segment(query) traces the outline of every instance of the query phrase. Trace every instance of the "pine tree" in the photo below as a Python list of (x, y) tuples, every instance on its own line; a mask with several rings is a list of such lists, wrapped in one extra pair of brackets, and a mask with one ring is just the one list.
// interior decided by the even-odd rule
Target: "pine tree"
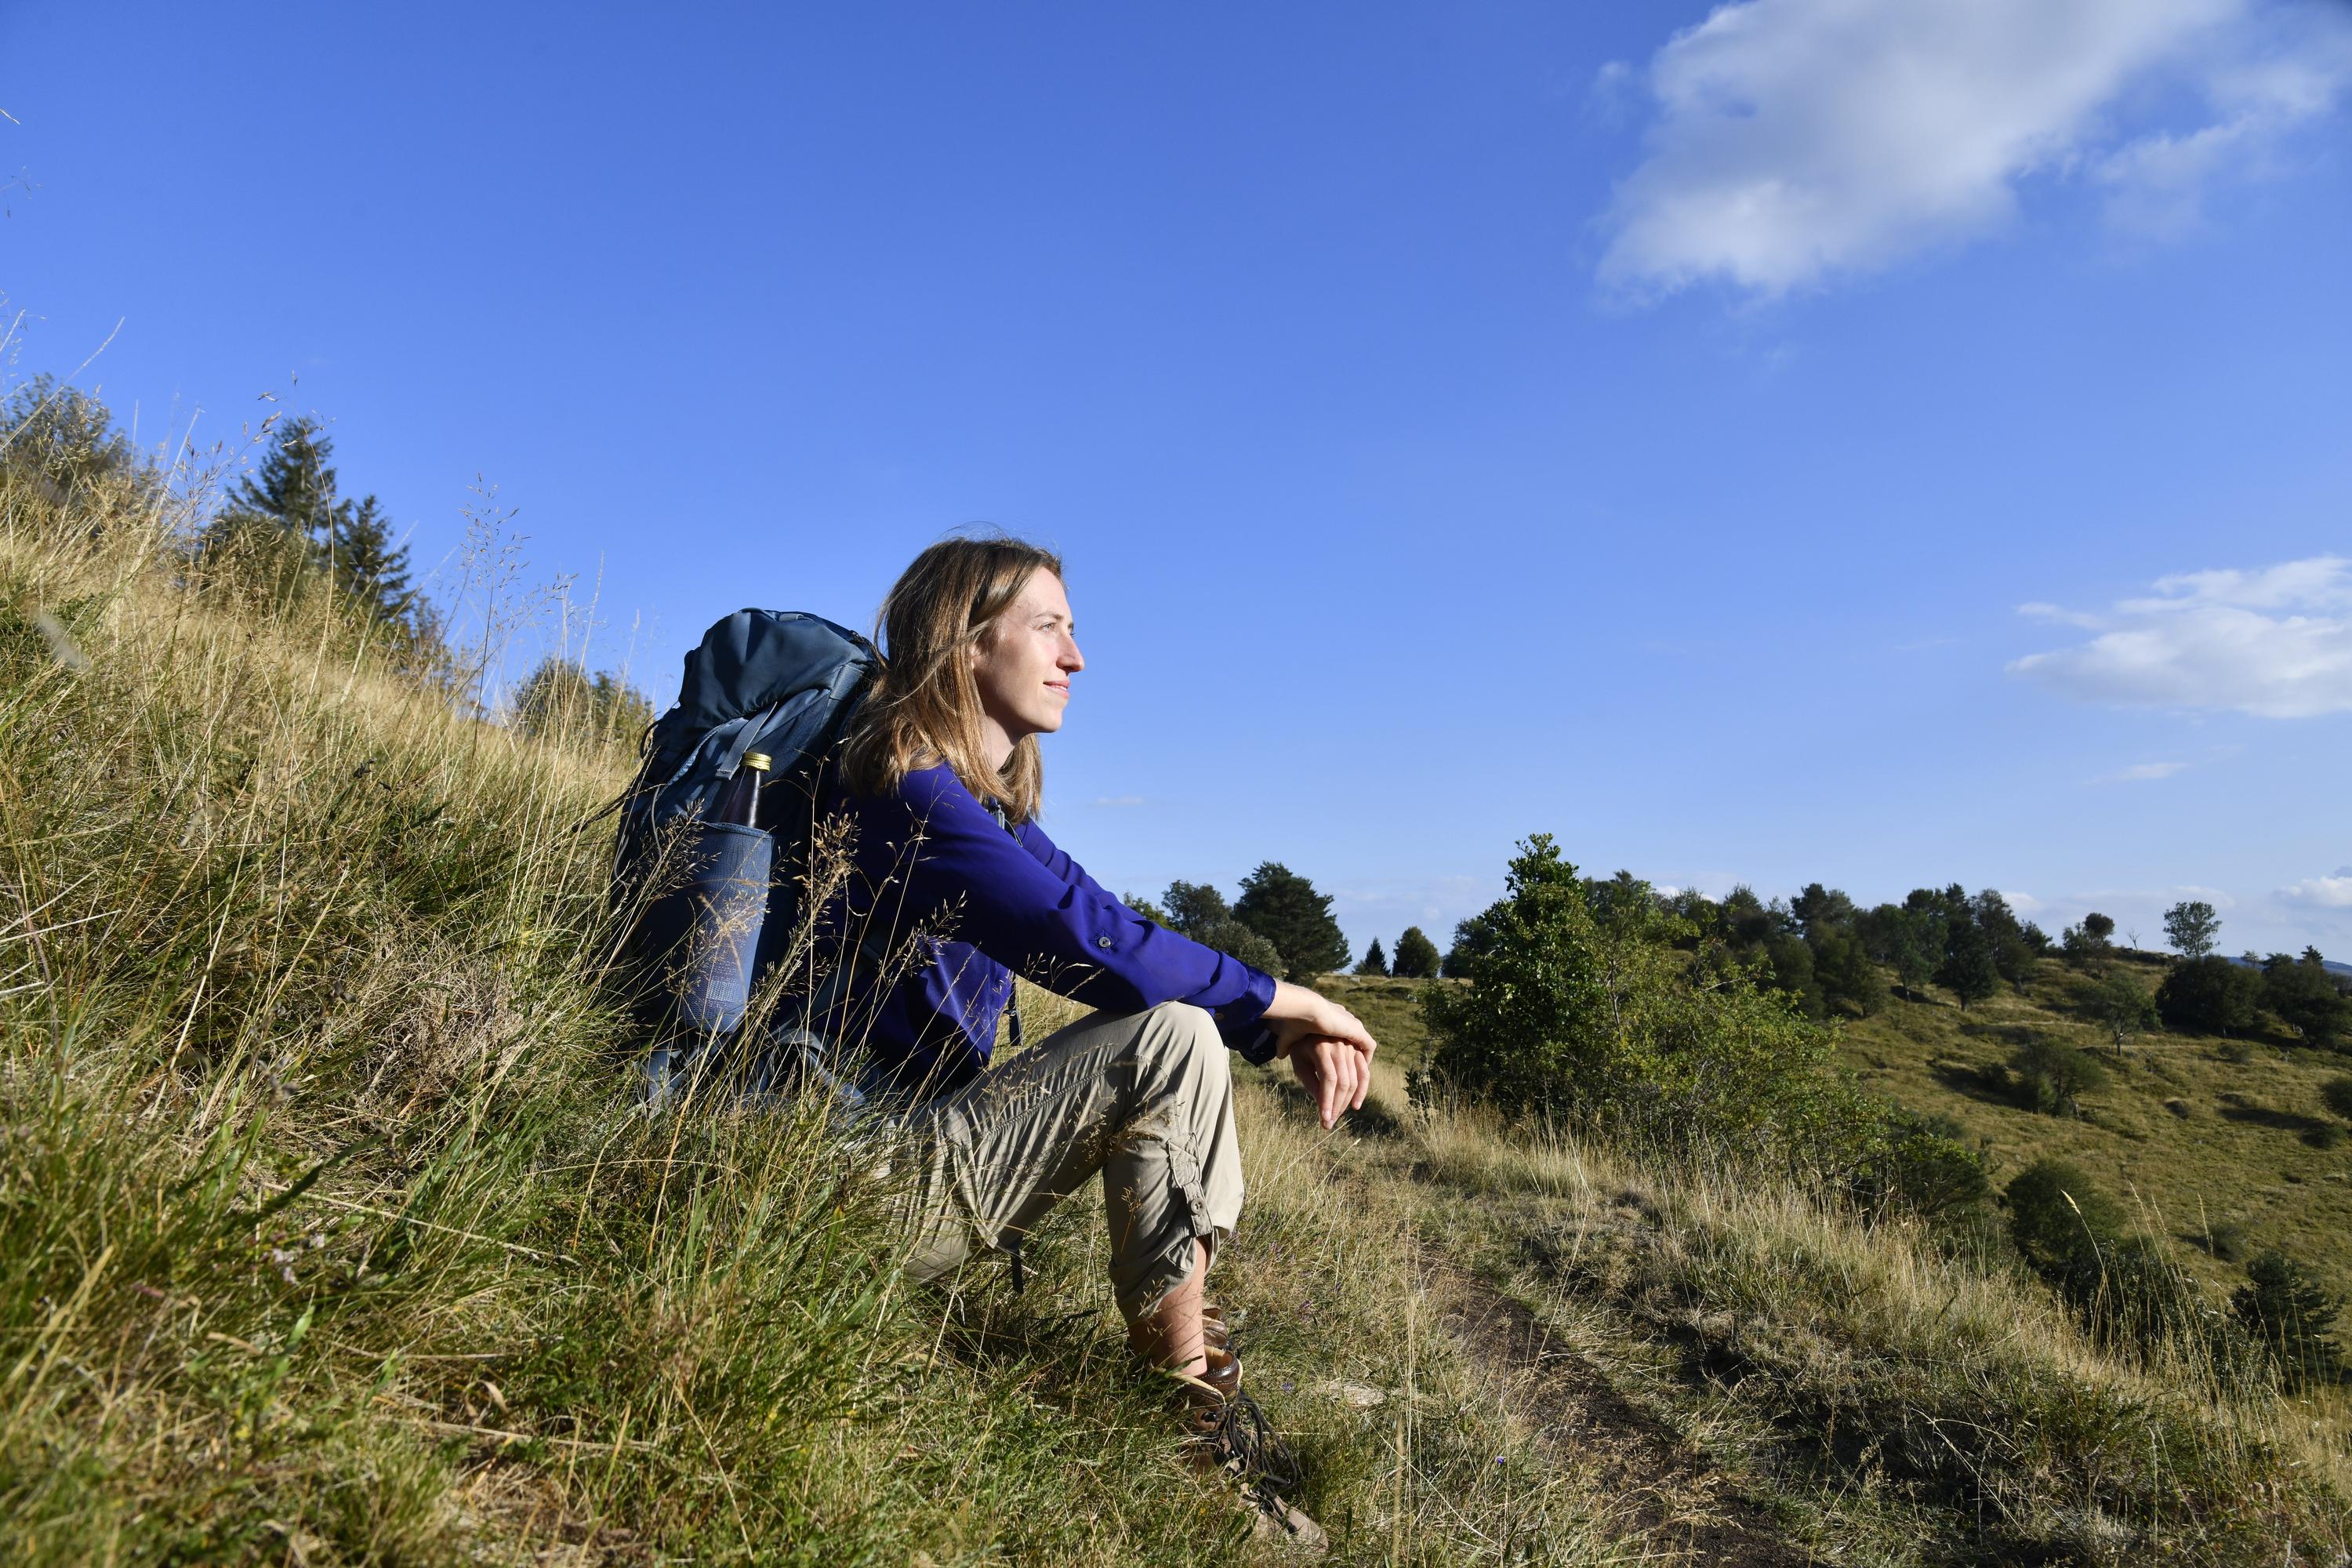
[(393, 543), (383, 509), (373, 493), (357, 503), (338, 502), (331, 527), (327, 564), (331, 582), (373, 619), (404, 625), (415, 596), (409, 582), (409, 555), (406, 547)]
[(301, 415), (279, 425), (271, 447), (256, 473), (244, 477), (232, 492), (221, 519), (268, 522), (305, 539), (323, 550), (331, 541), (338, 512), (336, 471), (329, 463), (333, 441), (315, 419)]
[(1310, 881), (1278, 863), (1265, 861), (1242, 880), (1242, 896), (1233, 908), (1234, 916), (1270, 941), (1284, 958), (1287, 979), (1297, 980), (1341, 970), (1349, 963), (1349, 952), (1342, 931), (1330, 911), (1330, 896), (1317, 892)]
[(1364, 956), (1357, 964), (1354, 971), (1355, 974), (1386, 976), (1391, 972), (1379, 939), (1374, 937)]
[(338, 513), (335, 471), (328, 463), (333, 443), (314, 419), (300, 416), (282, 422), (257, 471), (241, 479), (220, 513), (206, 526), (197, 549), (209, 578), (233, 592), (281, 603), (300, 595), (313, 583), (332, 535)]
[(2339, 1302), (2312, 1279), (2306, 1271), (2283, 1252), (2270, 1248), (2247, 1266), (2250, 1283), (2233, 1293), (2232, 1309), (2239, 1321), (2269, 1352), (2278, 1365), (2283, 1381), (2291, 1391), (2344, 1376), (2344, 1353), (2331, 1336), (2341, 1310)]
[(1408, 978), (1423, 979), (1437, 977), (1440, 967), (1440, 955), (1433, 941), (1417, 927), (1408, 927), (1399, 939), (1391, 960), (1390, 971), (1392, 975)]

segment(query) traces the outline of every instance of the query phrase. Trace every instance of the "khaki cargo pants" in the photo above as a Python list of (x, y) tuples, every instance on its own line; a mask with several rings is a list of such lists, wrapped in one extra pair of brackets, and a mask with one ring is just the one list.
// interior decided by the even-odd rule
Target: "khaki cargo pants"
[(1172, 1002), (1139, 1014), (1091, 1014), (954, 1092), (919, 1105), (901, 1124), (905, 1149), (915, 1160), (916, 1238), (906, 1273), (919, 1281), (944, 1276), (978, 1249), (1014, 1246), (1045, 1214), (1098, 1170), (1103, 1173), (1111, 1256), (1110, 1277), (1121, 1311), (1132, 1321), (1145, 1316), (1192, 1273), (1196, 1237), (1213, 1250), (1237, 1223), (1244, 1190), (1234, 1123), (1228, 1049), (1205, 1010)]

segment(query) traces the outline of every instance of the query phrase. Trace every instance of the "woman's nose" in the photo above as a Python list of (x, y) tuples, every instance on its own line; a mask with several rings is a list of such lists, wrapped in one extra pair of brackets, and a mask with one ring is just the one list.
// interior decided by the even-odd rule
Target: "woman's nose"
[(1074, 673), (1085, 668), (1085, 660), (1074, 638), (1065, 636), (1064, 640), (1064, 648), (1059, 663), (1062, 668)]

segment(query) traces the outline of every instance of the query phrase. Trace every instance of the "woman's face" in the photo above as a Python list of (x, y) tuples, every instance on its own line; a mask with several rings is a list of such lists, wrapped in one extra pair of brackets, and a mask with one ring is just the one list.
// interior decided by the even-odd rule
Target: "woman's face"
[(1014, 742), (1031, 733), (1057, 731), (1070, 695), (1070, 677), (1085, 667), (1074, 637), (1074, 624), (1063, 584), (1057, 576), (1042, 569), (1033, 573), (1014, 604), (1000, 616), (971, 654), (983, 713)]

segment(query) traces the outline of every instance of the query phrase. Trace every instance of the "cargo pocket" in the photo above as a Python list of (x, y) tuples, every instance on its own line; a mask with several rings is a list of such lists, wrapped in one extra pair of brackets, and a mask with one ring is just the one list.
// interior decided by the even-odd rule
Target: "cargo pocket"
[(1166, 1145), (1166, 1185), (1157, 1206), (1155, 1235), (1150, 1250), (1120, 1270), (1120, 1307), (1131, 1321), (1149, 1314), (1192, 1274), (1195, 1238), (1203, 1239), (1213, 1259), (1218, 1240), (1210, 1219), (1201, 1163), (1189, 1151), (1171, 1143)]

